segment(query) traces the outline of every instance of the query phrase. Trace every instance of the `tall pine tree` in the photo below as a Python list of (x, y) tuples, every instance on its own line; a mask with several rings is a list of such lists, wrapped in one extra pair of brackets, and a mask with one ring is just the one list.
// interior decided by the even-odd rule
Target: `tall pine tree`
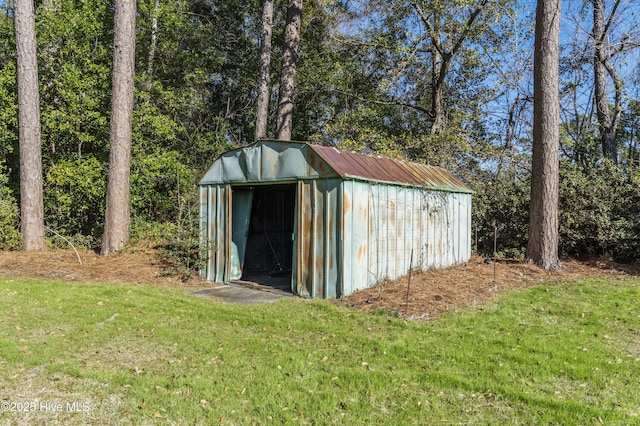
[(558, 256), (558, 197), (559, 175), (559, 43), (561, 8), (561, 0), (538, 0), (536, 11), (534, 66), (534, 110), (530, 218), (530, 224), (527, 257), (532, 261), (547, 270), (554, 270), (560, 267)]
[(38, 86), (37, 49), (33, 0), (15, 0), (14, 9), (17, 63), (19, 127), (20, 163), (21, 222), (24, 250), (41, 250), (45, 249), (44, 232), (44, 213), (41, 146), (40, 108), (39, 90)]
[(105, 217), (105, 226), (101, 254), (108, 255), (117, 251), (128, 242), (130, 221), (130, 174), (133, 106), (134, 102), (135, 47), (136, 0), (116, 0), (115, 5), (114, 49), (110, 139), (109, 174), (107, 192), (107, 201)]

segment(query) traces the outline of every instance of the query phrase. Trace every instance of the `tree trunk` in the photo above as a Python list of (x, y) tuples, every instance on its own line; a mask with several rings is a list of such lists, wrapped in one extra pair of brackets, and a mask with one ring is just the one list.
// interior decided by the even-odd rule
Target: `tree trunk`
[(257, 91), (256, 122), (255, 139), (258, 140), (267, 138), (269, 100), (270, 94), (269, 86), (270, 78), (270, 66), (272, 43), (273, 0), (264, 0), (262, 19), (261, 50), (259, 69), (259, 75)]
[(412, 0), (411, 4), (427, 29), (431, 43), (432, 68), (431, 73), (431, 105), (430, 114), (433, 121), (430, 131), (432, 135), (440, 135), (446, 127), (447, 121), (445, 106), (445, 81), (454, 58), (461, 50), (465, 41), (474, 27), (476, 20), (488, 2), (488, 0), (481, 0), (469, 10), (469, 16), (465, 22), (460, 33), (456, 34), (447, 31), (445, 23), (444, 30), (441, 25), (441, 16), (435, 13), (430, 15), (419, 2)]
[(280, 87), (277, 118), (276, 138), (280, 140), (291, 140), (293, 120), (293, 105), (295, 86), (296, 63), (300, 41), (300, 34), (302, 15), (302, 0), (289, 0), (287, 15), (287, 23), (285, 29), (285, 45), (283, 54), (282, 67), (280, 79)]
[(534, 62), (534, 109), (533, 142), (529, 238), (527, 252), (527, 258), (547, 270), (554, 270), (560, 267), (558, 256), (558, 225), (559, 137), (559, 35), (561, 12), (561, 0), (538, 0), (536, 14)]
[(153, 68), (157, 44), (158, 19), (159, 11), (159, 0), (154, 0), (154, 6), (151, 13), (151, 30), (149, 52), (148, 56), (147, 75), (150, 76), (153, 74)]
[(28, 251), (33, 250), (41, 250), (45, 249), (44, 230), (44, 214), (41, 145), (40, 104), (38, 82), (37, 55), (37, 47), (35, 29), (34, 5), (32, 0), (14, 0), (14, 11), (17, 63), (18, 105), (20, 168), (21, 220), (21, 230), (23, 238), (23, 249)]
[(594, 81), (595, 99), (602, 150), (604, 156), (617, 163), (617, 152), (615, 144), (615, 133), (611, 133), (612, 121), (606, 90), (606, 70), (605, 63), (607, 60), (607, 55), (605, 41), (605, 7), (604, 0), (592, 0), (593, 10), (593, 21), (594, 63)]
[(438, 49), (434, 48), (432, 50), (432, 74), (431, 78), (432, 82), (431, 105), (431, 115), (433, 119), (433, 123), (429, 132), (434, 135), (439, 135), (444, 128), (445, 124), (444, 101), (444, 79), (446, 72), (444, 69), (443, 59), (442, 55)]
[(114, 50), (110, 136), (110, 151), (107, 196), (106, 203), (105, 226), (101, 254), (106, 256), (117, 251), (128, 242), (129, 236), (130, 214), (130, 193), (129, 188), (131, 155), (132, 119), (134, 96), (135, 34), (136, 6), (135, 0), (115, 0)]

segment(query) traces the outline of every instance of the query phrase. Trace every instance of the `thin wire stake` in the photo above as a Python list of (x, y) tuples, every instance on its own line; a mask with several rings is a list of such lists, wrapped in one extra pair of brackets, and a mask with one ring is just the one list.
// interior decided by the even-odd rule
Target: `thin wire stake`
[(412, 270), (413, 250), (414, 249), (412, 249), (410, 257), (410, 268), (408, 277), (407, 290), (406, 298), (405, 311), (405, 316), (408, 312), (409, 296), (410, 289), (410, 285)]
[(478, 227), (476, 224), (475, 233), (475, 253), (478, 254)]
[(496, 281), (496, 267), (497, 247), (497, 226), (494, 226), (494, 250), (493, 255), (494, 277), (493, 282), (495, 285)]

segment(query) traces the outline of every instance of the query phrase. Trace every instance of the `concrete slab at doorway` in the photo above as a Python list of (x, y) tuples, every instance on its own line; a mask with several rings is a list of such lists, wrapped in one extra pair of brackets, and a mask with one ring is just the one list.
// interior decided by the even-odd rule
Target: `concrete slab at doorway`
[(231, 303), (251, 304), (260, 303), (273, 302), (283, 298), (292, 296), (293, 294), (273, 289), (262, 289), (255, 285), (250, 287), (245, 285), (231, 284), (209, 289), (201, 290), (191, 293), (191, 295), (219, 300)]

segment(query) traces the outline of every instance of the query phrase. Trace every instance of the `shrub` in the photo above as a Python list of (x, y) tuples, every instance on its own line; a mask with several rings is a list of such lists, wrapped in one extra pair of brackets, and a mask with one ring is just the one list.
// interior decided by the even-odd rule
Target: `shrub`
[[(45, 215), (47, 226), (65, 237), (74, 236), (74, 244), (86, 247), (96, 240), (100, 238), (103, 229), (104, 215), (106, 200), (106, 190), (107, 172), (106, 165), (95, 157), (84, 157), (73, 161), (64, 161), (51, 167), (45, 175)], [(57, 241), (65, 246), (65, 242)], [(52, 241), (56, 243), (56, 237)]]
[(497, 251), (501, 256), (515, 258), (523, 256), (526, 250), (528, 233), (530, 186), (530, 179), (528, 175), (519, 175), (513, 170), (502, 175), (499, 179), (478, 185), (473, 188), (476, 192), (473, 197), (473, 232), (477, 239), (474, 243), (479, 254), (492, 255), (494, 248), (494, 227), (497, 228)]
[(20, 220), (18, 203), (7, 184), (8, 180), (5, 175), (0, 174), (0, 249), (7, 250), (17, 250), (21, 248), (22, 244), (22, 238), (20, 230)]
[(172, 222), (179, 223), (185, 215), (193, 199), (197, 198), (196, 177), (194, 171), (186, 167), (180, 160), (180, 154), (175, 151), (163, 151), (152, 154), (135, 156), (133, 160), (131, 172), (131, 197), (132, 215), (149, 222)]
[[(562, 162), (560, 173), (559, 198), (559, 254), (569, 256), (578, 257), (610, 255), (619, 261), (627, 262), (640, 260), (640, 178), (640, 173), (606, 163), (594, 165), (587, 169), (568, 162)], [(520, 176), (512, 171), (493, 181), (477, 185), (474, 189), (473, 231), (477, 232), (477, 252), (488, 255), (493, 254), (493, 241), (494, 225), (498, 231), (498, 254), (508, 257), (520, 257), (524, 255), (527, 247), (530, 189), (530, 179), (528, 175)]]
[(159, 248), (166, 258), (174, 264), (176, 271), (182, 279), (187, 279), (204, 267), (204, 257), (201, 256), (199, 230), (199, 226), (190, 226), (183, 228), (173, 226), (165, 228), (164, 238), (167, 243)]
[(198, 214), (188, 215), (188, 220), (184, 221), (181, 225), (171, 222), (164, 223), (144, 221), (137, 219), (133, 221), (131, 236), (132, 245), (140, 244), (144, 241), (151, 241), (170, 264), (166, 274), (179, 276), (183, 279), (187, 279), (200, 270), (204, 264), (204, 257), (200, 255), (200, 244)]
[(611, 255), (618, 260), (628, 261), (640, 259), (640, 246), (639, 209), (640, 190), (638, 186), (638, 176), (622, 168), (606, 163), (602, 163), (585, 170), (573, 164), (563, 164), (560, 183), (560, 201), (559, 224), (561, 253), (569, 256)]
[(131, 239), (138, 240), (144, 239), (156, 242), (160, 251), (174, 266), (174, 271), (184, 278), (188, 278), (200, 268), (199, 243), (199, 198), (195, 172), (184, 165), (178, 152), (174, 151), (161, 151), (134, 158), (131, 177), (132, 187), (131, 197), (133, 226)]

